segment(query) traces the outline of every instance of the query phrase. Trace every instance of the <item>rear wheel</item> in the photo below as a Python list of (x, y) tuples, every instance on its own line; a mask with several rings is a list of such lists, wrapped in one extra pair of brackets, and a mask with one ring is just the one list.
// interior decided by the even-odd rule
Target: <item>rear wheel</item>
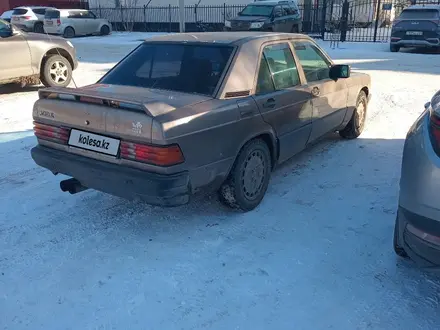
[(390, 51), (393, 52), (399, 52), (400, 48), (399, 46), (394, 45), (390, 45)]
[(63, 35), (64, 38), (71, 38), (75, 37), (75, 31), (72, 27), (69, 27), (65, 28)]
[(262, 139), (255, 139), (246, 143), (241, 150), (226, 181), (219, 190), (219, 196), (221, 201), (226, 205), (232, 208), (239, 209), (246, 211), (250, 211), (259, 205), (266, 193), (271, 173), (271, 160), (269, 147)]
[(72, 79), (72, 68), (70, 62), (65, 58), (59, 55), (52, 55), (46, 59), (43, 65), (40, 78), (41, 82), (47, 87), (67, 87), (70, 83)]
[(35, 22), (34, 28), (34, 32), (37, 33), (44, 33), (43, 23), (41, 22), (37, 22), (36, 24)]
[(339, 131), (340, 136), (346, 139), (354, 139), (358, 137), (362, 132), (364, 128), (365, 124), (366, 117), (367, 111), (367, 97), (364, 91), (361, 91), (358, 96), (356, 106), (354, 110), (351, 118), (347, 125), (343, 130)]
[(296, 24), (294, 25), (293, 25), (291, 29), (291, 33), (297, 33), (301, 32), (299, 30), (299, 26), (300, 25)]
[(105, 35), (109, 35), (110, 31), (110, 28), (106, 25), (105, 25), (101, 27), (100, 31), (100, 35), (105, 36)]
[(405, 251), (401, 246), (399, 240), (399, 224), (398, 215), (397, 215), (394, 229), (393, 246), (395, 253), (400, 257), (405, 258), (409, 258), (408, 254)]

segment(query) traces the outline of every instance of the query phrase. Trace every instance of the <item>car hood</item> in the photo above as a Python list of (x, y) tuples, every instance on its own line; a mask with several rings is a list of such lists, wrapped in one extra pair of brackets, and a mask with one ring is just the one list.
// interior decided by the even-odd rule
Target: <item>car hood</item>
[(152, 117), (157, 117), (165, 114), (179, 108), (187, 107), (195, 104), (207, 101), (213, 97), (196, 94), (191, 94), (162, 90), (117, 85), (103, 84), (99, 83), (78, 88), (53, 88), (43, 89), (42, 92), (49, 92), (100, 99), (123, 103), (128, 103), (140, 105), (144, 108), (146, 113)]
[(252, 22), (261, 22), (266, 21), (270, 18), (263, 16), (238, 16), (231, 20), (233, 21), (237, 21)]

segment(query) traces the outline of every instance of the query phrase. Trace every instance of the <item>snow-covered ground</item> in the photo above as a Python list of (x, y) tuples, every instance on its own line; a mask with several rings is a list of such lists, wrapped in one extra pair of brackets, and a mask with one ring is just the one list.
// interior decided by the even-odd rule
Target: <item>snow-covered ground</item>
[[(0, 88), (0, 111), (0, 328), (5, 329), (76, 329), (297, 329), (301, 330), (340, 329), (436, 329), (439, 325), (440, 277), (396, 258), (392, 249), (392, 237), (397, 201), (401, 153), (406, 131), (435, 91), (440, 88), (440, 54), (389, 53), (386, 44), (341, 44), (339, 49), (333, 50), (323, 43), (333, 57), (342, 63), (352, 63), (354, 69), (369, 73), (373, 81), (373, 94), (366, 131), (356, 141), (342, 141), (333, 135), (276, 170), (262, 205), (253, 212), (242, 214), (226, 210), (211, 196), (179, 208), (164, 209), (127, 201), (94, 191), (71, 195), (60, 192), (58, 183), (61, 179), (34, 165), (29, 152), (33, 144), (31, 110), (37, 95), (35, 89)], [(104, 38), (75, 39), (81, 63), (74, 76), (78, 85), (92, 83), (139, 42), (145, 34), (134, 34), (128, 39), (120, 35)]]

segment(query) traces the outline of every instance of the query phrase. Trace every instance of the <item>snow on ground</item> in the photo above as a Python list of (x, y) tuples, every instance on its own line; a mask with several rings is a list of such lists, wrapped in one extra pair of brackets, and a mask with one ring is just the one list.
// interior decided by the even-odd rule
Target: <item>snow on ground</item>
[[(29, 153), (36, 140), (32, 135), (31, 108), (37, 96), (35, 89), (22, 90), (10, 87), (0, 89), (0, 222), (0, 324), (3, 329), (261, 329), (438, 329), (440, 278), (395, 257), (391, 247), (397, 200), (401, 153), (406, 131), (423, 109), (423, 105), (439, 87), (440, 54), (389, 53), (386, 44), (341, 44), (339, 49), (331, 49), (323, 42), (333, 58), (342, 63), (352, 63), (354, 69), (372, 74), (373, 94), (366, 131), (356, 141), (342, 141), (333, 135), (276, 170), (262, 205), (253, 212), (242, 214), (226, 210), (211, 196), (179, 208), (164, 209), (127, 201), (94, 191), (87, 191), (77, 195), (62, 194), (57, 185), (61, 179), (34, 165)], [(137, 36), (128, 39), (113, 37), (75, 40), (81, 63), (74, 76), (78, 85), (92, 83), (136, 45)]]

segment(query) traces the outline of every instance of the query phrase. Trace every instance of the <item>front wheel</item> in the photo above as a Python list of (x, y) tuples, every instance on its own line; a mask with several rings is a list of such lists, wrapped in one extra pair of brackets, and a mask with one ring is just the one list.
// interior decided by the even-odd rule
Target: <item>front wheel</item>
[(34, 33), (44, 33), (44, 29), (43, 24), (42, 22), (37, 22), (36, 24), (35, 22), (34, 29)]
[(100, 31), (100, 35), (104, 36), (109, 35), (110, 31), (110, 28), (106, 25), (105, 25), (101, 27)]
[(49, 87), (67, 87), (70, 83), (72, 79), (72, 67), (70, 63), (66, 58), (59, 55), (52, 55), (46, 59), (41, 70), (41, 74), (40, 79), (44, 86)]
[(219, 196), (221, 201), (226, 205), (232, 208), (239, 209), (243, 211), (251, 211), (259, 205), (266, 193), (271, 173), (271, 159), (269, 147), (262, 139), (255, 139), (246, 143), (241, 150), (226, 181), (219, 190)]
[(367, 109), (367, 97), (364, 91), (361, 91), (358, 96), (356, 104), (356, 108), (354, 110), (351, 118), (347, 125), (343, 130), (339, 131), (340, 137), (347, 139), (354, 139), (358, 137), (362, 132), (364, 128), (366, 119)]

